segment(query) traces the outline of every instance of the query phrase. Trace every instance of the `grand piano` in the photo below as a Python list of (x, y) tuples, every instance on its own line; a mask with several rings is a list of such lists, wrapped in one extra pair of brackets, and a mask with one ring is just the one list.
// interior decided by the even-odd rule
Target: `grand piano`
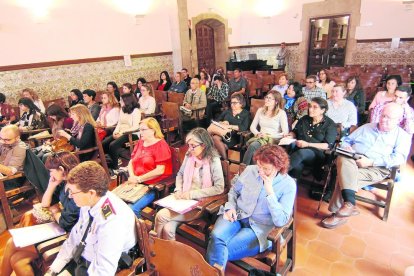
[(248, 71), (252, 70), (254, 74), (256, 70), (260, 70), (261, 71), (270, 70), (274, 67), (271, 65), (267, 65), (267, 60), (246, 60), (244, 61), (230, 61), (226, 62), (226, 71), (232, 71), (237, 68), (239, 68), (244, 71)]

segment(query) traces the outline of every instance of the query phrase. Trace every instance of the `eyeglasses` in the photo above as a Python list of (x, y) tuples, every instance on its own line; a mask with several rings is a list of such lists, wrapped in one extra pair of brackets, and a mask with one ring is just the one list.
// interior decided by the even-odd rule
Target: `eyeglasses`
[(68, 189), (68, 192), (70, 196), (72, 196), (79, 193), (84, 192), (82, 191), (73, 192), (72, 190)]
[(315, 82), (313, 81), (306, 81), (307, 84), (311, 84)]
[(190, 150), (193, 150), (202, 145), (202, 144), (193, 145), (189, 144), (187, 144)]
[(275, 98), (268, 96), (264, 97), (265, 100), (269, 100), (270, 101), (275, 100)]
[(241, 102), (232, 102), (229, 104), (234, 105), (239, 104)]

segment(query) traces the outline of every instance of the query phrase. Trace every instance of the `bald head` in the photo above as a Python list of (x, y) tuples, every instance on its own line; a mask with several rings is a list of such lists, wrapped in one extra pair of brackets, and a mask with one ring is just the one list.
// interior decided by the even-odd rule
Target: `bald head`
[(381, 114), (381, 116), (379, 122), (379, 129), (382, 131), (390, 131), (394, 129), (398, 126), (403, 114), (403, 110), (401, 106), (401, 105), (398, 104), (393, 102), (392, 103), (388, 103), (384, 108)]
[(17, 126), (15, 125), (8, 125), (4, 127), (1, 130), (1, 134), (9, 134), (14, 137), (20, 136), (20, 132)]
[(0, 143), (4, 145), (11, 145), (13, 144), (20, 139), (20, 132), (17, 126), (13, 125), (8, 125), (4, 127), (3, 127), (0, 132)]

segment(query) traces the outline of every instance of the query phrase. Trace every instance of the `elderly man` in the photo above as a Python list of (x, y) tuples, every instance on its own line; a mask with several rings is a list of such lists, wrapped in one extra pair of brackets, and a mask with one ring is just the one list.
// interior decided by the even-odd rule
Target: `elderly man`
[(311, 102), (312, 98), (318, 97), (322, 98), (326, 100), (327, 98), (326, 92), (320, 87), (317, 87), (316, 85), (317, 77), (314, 75), (310, 75), (306, 77), (306, 86), (302, 88), (302, 91), (304, 95), (308, 102), (309, 103)]
[[(22, 171), (24, 162), (26, 155), (26, 147), (25, 143), (20, 140), (20, 133), (18, 127), (14, 125), (7, 125), (1, 129), (0, 134), (0, 173), (5, 176), (9, 176), (13, 175), (18, 171)], [(7, 190), (12, 188), (21, 184), (19, 180), (5, 181), (5, 189)]]
[(378, 124), (374, 123), (366, 124), (356, 130), (343, 140), (341, 147), (359, 154), (362, 158), (355, 160), (356, 159), (340, 156), (337, 160), (337, 180), (335, 190), (333, 196), (330, 201), (328, 208), (333, 214), (321, 221), (323, 226), (330, 229), (335, 228), (346, 223), (349, 216), (359, 215), (359, 212), (355, 205), (355, 195), (358, 189), (384, 179), (390, 172), (391, 167), (405, 163), (410, 149), (411, 137), (408, 133), (398, 126), (398, 124), (403, 112), (401, 106), (395, 103), (391, 103), (386, 105), (382, 113)]

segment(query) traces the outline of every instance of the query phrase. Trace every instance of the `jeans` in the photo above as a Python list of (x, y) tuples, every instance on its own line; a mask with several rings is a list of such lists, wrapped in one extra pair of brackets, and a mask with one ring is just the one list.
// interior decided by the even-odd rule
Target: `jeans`
[(254, 163), (252, 162), (254, 154), (258, 148), (259, 149), (261, 146), (261, 144), (259, 142), (255, 141), (248, 146), (247, 150), (244, 155), (243, 157), (243, 161), (242, 162), (247, 165), (251, 165)]
[(302, 148), (293, 152), (290, 156), (290, 162), (289, 175), (294, 178), (298, 179), (301, 177), (303, 169), (305, 165), (311, 165), (315, 168), (318, 168), (319, 165), (322, 165), (324, 156), (322, 152), (318, 152), (314, 150), (306, 148)]
[(141, 218), (141, 211), (151, 203), (155, 200), (156, 195), (155, 191), (148, 191), (145, 195), (141, 197), (138, 201), (132, 204), (129, 204), (129, 205), (135, 214), (137, 218)]
[(227, 261), (239, 260), (245, 257), (252, 256), (260, 253), (260, 245), (255, 233), (250, 227), (248, 219), (245, 219), (240, 221), (230, 222), (224, 219), (222, 215), (220, 215), (216, 222), (209, 241), (206, 256), (207, 262), (211, 265), (217, 264), (225, 268)]

